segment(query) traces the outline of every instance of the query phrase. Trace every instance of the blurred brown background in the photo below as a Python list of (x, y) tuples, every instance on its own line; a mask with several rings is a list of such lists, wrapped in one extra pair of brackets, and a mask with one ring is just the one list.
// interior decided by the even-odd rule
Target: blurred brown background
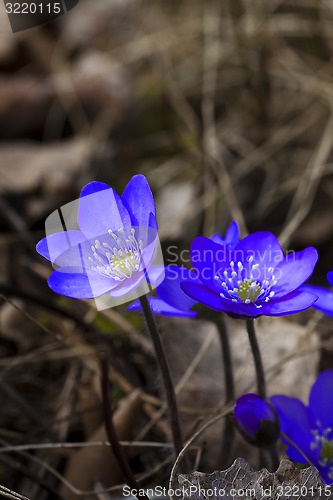
[[(123, 0), (82, 0), (71, 12), (54, 22), (16, 34), (1, 34), (0, 42), (0, 183), (2, 195), (33, 230), (42, 229), (45, 216), (58, 206), (77, 197), (82, 184), (93, 179), (103, 180), (122, 190), (132, 174), (139, 172), (147, 175), (160, 206), (161, 236), (165, 239), (181, 238), (187, 244), (194, 235), (224, 230), (231, 217), (237, 219), (244, 230), (269, 229), (282, 236), (283, 243), (298, 247), (313, 243), (321, 252), (320, 271), (331, 267), (332, 130), (331, 113), (332, 91), (332, 51), (331, 28), (333, 3), (329, 1), (239, 1), (207, 2), (193, 1), (171, 2)], [(1, 229), (9, 230), (4, 220)]]
[[(223, 232), (232, 218), (237, 220), (243, 233), (267, 229), (277, 234), (286, 248), (298, 249), (313, 244), (321, 256), (312, 282), (325, 284), (327, 271), (333, 269), (333, 223), (332, 208), (333, 186), (333, 0), (181, 0), (82, 0), (70, 13), (49, 24), (14, 34), (0, 33), (0, 280), (3, 294), (11, 301), (17, 291), (34, 294), (78, 317), (84, 317), (90, 328), (85, 337), (66, 339), (73, 350), (60, 349), (53, 335), (56, 330), (67, 338), (68, 324), (59, 315), (55, 318), (28, 301), (19, 302), (20, 314), (7, 300), (1, 308), (1, 366), (5, 373), (0, 377), (3, 444), (84, 438), (83, 423), (77, 415), (78, 387), (94, 380), (95, 398), (98, 384), (89, 370), (96, 374), (94, 362), (82, 365), (82, 359), (94, 358), (94, 347), (107, 331), (112, 333), (117, 399), (137, 386), (156, 391), (147, 362), (146, 340), (138, 336), (139, 320), (134, 314), (128, 322), (110, 312), (113, 327), (79, 303), (54, 296), (47, 288), (45, 279), (51, 270), (34, 252), (34, 245), (44, 234), (44, 219), (58, 207), (77, 198), (83, 185), (92, 180), (105, 181), (121, 192), (134, 173), (146, 174), (156, 198), (161, 241), (166, 250), (169, 244), (185, 250), (196, 235)], [(25, 457), (1, 455), (0, 481), (35, 498), (63, 498), (57, 480), (39, 473), (40, 467)], [(139, 463), (133, 459), (138, 471), (152, 470), (159, 460), (147, 451)], [(65, 470), (65, 458), (52, 457), (51, 463), (63, 474)], [(126, 386), (118, 374), (125, 374), (132, 385)], [(26, 356), (36, 360), (26, 366)], [(31, 314), (39, 324), (29, 322)], [(42, 453), (39, 460), (50, 460)], [(94, 396), (89, 393), (89, 407)], [(163, 434), (163, 424), (157, 430)]]

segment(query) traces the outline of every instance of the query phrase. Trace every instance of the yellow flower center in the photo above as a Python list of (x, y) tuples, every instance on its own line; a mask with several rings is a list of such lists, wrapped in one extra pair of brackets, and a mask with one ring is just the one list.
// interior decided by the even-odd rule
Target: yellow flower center
[(138, 265), (137, 256), (134, 255), (132, 250), (124, 252), (119, 252), (110, 258), (110, 265), (115, 275), (122, 279), (124, 276), (129, 278), (136, 269), (137, 271)]
[(331, 440), (323, 439), (322, 444), (322, 446), (320, 454), (322, 459), (328, 462), (333, 462), (333, 440)]
[(135, 229), (132, 227), (128, 236), (122, 227), (115, 231), (109, 230), (105, 237), (106, 241), (95, 240), (94, 245), (91, 246), (92, 256), (87, 257), (91, 264), (91, 269), (104, 276), (112, 278), (117, 281), (122, 281), (130, 276), (140, 268), (142, 249), (143, 245), (142, 240), (137, 241), (135, 237)]
[(240, 283), (239, 282), (238, 291), (238, 297), (243, 301), (247, 303), (251, 302), (251, 303), (255, 302), (259, 295), (260, 295), (261, 289), (260, 285), (255, 281), (253, 281), (250, 279), (245, 279), (245, 280)]
[(225, 269), (223, 273), (215, 275), (214, 278), (221, 286), (222, 290), (220, 294), (221, 298), (226, 299), (230, 299), (234, 302), (238, 302), (248, 304), (254, 304), (256, 308), (261, 308), (263, 304), (268, 302), (275, 294), (273, 287), (277, 284), (277, 280), (274, 275), (274, 268), (270, 267), (266, 270), (259, 271), (259, 263), (253, 263), (254, 258), (250, 255), (245, 266), (239, 260), (236, 264), (233, 260), (229, 263), (230, 267)]

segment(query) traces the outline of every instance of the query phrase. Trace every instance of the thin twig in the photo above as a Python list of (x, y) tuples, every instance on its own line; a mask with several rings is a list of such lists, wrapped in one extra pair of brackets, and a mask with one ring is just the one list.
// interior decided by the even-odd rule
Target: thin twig
[(51, 427), (50, 429), (50, 422), (41, 417), (40, 412), (36, 410), (30, 403), (29, 400), (22, 395), (12, 386), (4, 380), (0, 380), (0, 386), (1, 390), (5, 393), (8, 398), (13, 401), (18, 408), (28, 417), (39, 426), (39, 430), (47, 433), (50, 438), (57, 439), (57, 435)]
[[(0, 448), (0, 454), (18, 451), (40, 450), (51, 449), (49, 450), (58, 449), (71, 449), (76, 448), (99, 447), (107, 447), (111, 446), (110, 441), (93, 441), (91, 442), (64, 442), (42, 443), (35, 443), (19, 445), (11, 445)], [(122, 447), (166, 448), (167, 449), (173, 447), (173, 444), (169, 443), (160, 442), (142, 441), (141, 442), (135, 441), (118, 441)], [(197, 449), (195, 446), (193, 449)]]
[(86, 331), (91, 331), (92, 329), (81, 317), (60, 307), (45, 299), (41, 297), (37, 296), (25, 291), (14, 288), (0, 282), (0, 293), (7, 297), (13, 297), (25, 301), (33, 303), (56, 314), (71, 320), (81, 327)]
[(332, 149), (333, 117), (333, 113), (331, 110), (331, 114), (327, 122), (326, 127), (322, 135), (316, 150), (312, 156), (302, 177), (288, 213), (286, 225), (279, 237), (281, 244), (286, 245), (289, 241), (292, 235), (311, 210), (327, 159)]
[[(16, 453), (22, 457), (24, 457), (26, 465), (24, 465), (18, 461), (18, 460), (8, 456), (1, 456), (0, 461), (9, 467), (18, 471), (21, 477), (24, 476), (28, 478), (41, 488), (46, 491), (50, 494), (56, 499), (60, 498), (60, 497), (52, 486), (51, 486), (36, 472), (31, 472), (31, 466), (30, 461), (36, 463), (52, 473), (57, 474), (55, 470), (45, 462), (40, 459), (36, 456), (30, 455), (24, 451), (20, 451)], [(1, 444), (6, 445), (8, 444), (4, 439), (0, 439)], [(59, 474), (59, 480), (61, 477)]]
[(17, 500), (30, 500), (29, 498), (13, 491), (1, 485), (0, 486), (0, 494), (1, 496)]
[[(225, 408), (225, 409), (222, 413), (214, 417), (207, 422), (187, 441), (182, 449), (178, 455), (170, 473), (169, 486), (169, 491), (172, 491), (172, 487), (178, 466), (190, 446), (205, 430), (218, 421), (225, 417), (232, 412), (234, 405), (232, 404)], [(170, 499), (173, 500), (173, 496), (171, 494)]]
[(61, 335), (53, 332), (39, 321), (35, 318), (29, 313), (16, 305), (13, 301), (6, 296), (4, 295), (0, 292), (0, 298), (1, 298), (10, 304), (11, 306), (36, 325), (43, 331), (47, 334), (52, 337), (56, 340), (61, 343), (63, 342), (63, 339)]

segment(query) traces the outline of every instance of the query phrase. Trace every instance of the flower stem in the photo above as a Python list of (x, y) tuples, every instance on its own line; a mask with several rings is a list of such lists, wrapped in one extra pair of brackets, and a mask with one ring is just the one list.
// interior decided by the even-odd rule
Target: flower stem
[(279, 468), (280, 463), (279, 456), (276, 444), (275, 443), (267, 447), (269, 448), (267, 450), (267, 451), (271, 461), (271, 471), (274, 472)]
[(101, 380), (101, 387), (102, 395), (105, 426), (108, 438), (109, 441), (125, 481), (133, 490), (137, 491), (137, 498), (145, 500), (149, 500), (148, 496), (143, 493), (138, 484), (131, 470), (126, 456), (122, 446), (120, 445), (115, 428), (113, 424), (113, 417), (111, 407), (109, 376), (109, 366), (107, 353), (103, 350), (100, 354)]
[(262, 398), (266, 399), (266, 384), (265, 377), (262, 360), (259, 347), (256, 336), (254, 325), (254, 321), (255, 320), (251, 319), (246, 320), (246, 325), (250, 344), (254, 361), (256, 374), (257, 384), (257, 389), (258, 393)]
[(183, 447), (183, 440), (180, 425), (175, 392), (170, 372), (165, 353), (158, 329), (157, 328), (153, 314), (151, 310), (147, 296), (143, 294), (140, 298), (141, 305), (152, 340), (154, 347), (158, 364), (161, 372), (166, 393), (166, 397), (170, 412), (171, 429), (175, 451), (178, 456)]
[(223, 365), (225, 381), (225, 389), (226, 395), (225, 402), (228, 403), (235, 399), (235, 387), (233, 373), (232, 360), (230, 344), (224, 316), (220, 313), (217, 322), (218, 331), (220, 339), (222, 354)]
[[(235, 399), (235, 388), (232, 363), (232, 358), (228, 333), (226, 327), (225, 319), (223, 314), (219, 314), (216, 324), (217, 324), (221, 346), (225, 385), (225, 404), (229, 403)], [(235, 428), (231, 417), (229, 414), (225, 421), (224, 432), (222, 444), (222, 451), (221, 464), (224, 468), (228, 465), (229, 459), (232, 449), (235, 433)]]
[[(257, 385), (257, 389), (258, 393), (263, 399), (267, 399), (266, 383), (264, 370), (260, 351), (255, 331), (254, 322), (253, 318), (246, 320), (246, 325), (250, 344), (254, 361), (256, 373)], [(268, 469), (277, 470), (279, 463), (279, 459), (276, 445), (272, 444), (265, 449), (268, 455), (270, 464)]]

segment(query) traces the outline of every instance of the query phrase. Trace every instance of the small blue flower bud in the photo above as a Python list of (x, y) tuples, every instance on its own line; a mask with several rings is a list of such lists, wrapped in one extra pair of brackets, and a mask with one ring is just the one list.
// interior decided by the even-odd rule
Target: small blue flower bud
[(244, 438), (253, 445), (260, 447), (268, 446), (273, 443), (278, 439), (280, 432), (279, 420), (276, 412), (272, 405), (256, 394), (249, 393), (242, 396), (237, 400), (234, 413), (236, 424), (238, 429)]

